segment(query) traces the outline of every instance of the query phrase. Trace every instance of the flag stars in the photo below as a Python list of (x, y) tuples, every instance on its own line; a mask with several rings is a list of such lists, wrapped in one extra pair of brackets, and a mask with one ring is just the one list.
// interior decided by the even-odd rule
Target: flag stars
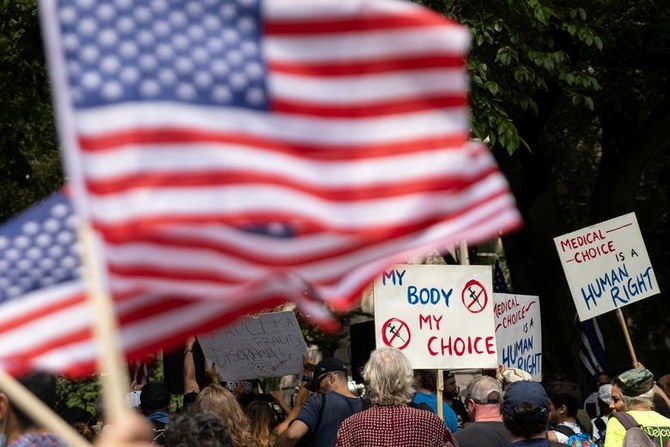
[(144, 6), (140, 6), (135, 8), (133, 15), (139, 25), (142, 25), (148, 23), (152, 20), (153, 16), (151, 11), (149, 7)]
[(49, 235), (45, 233), (40, 233), (42, 234), (37, 235), (35, 239), (35, 242), (36, 246), (44, 248), (49, 247), (52, 243), (52, 237)]
[(124, 67), (121, 71), (120, 78), (125, 84), (130, 85), (136, 84), (140, 78), (140, 73), (135, 67), (129, 66), (131, 67)]
[(97, 27), (95, 20), (91, 18), (85, 18), (80, 20), (78, 24), (78, 30), (80, 34), (86, 37), (90, 37), (96, 31)]
[(96, 63), (99, 57), (99, 53), (96, 46), (91, 45), (87, 45), (82, 49), (81, 54), (81, 59), (85, 62), (92, 65)]
[(43, 225), (44, 230), (50, 233), (55, 233), (59, 231), (61, 227), (61, 225), (59, 221), (55, 219), (47, 219)]
[(164, 0), (153, 0), (150, 2), (150, 6), (153, 11), (158, 14), (162, 14), (166, 12), (169, 8), (169, 7), (168, 3)]
[(117, 57), (113, 56), (106, 56), (101, 62), (101, 68), (104, 72), (108, 74), (112, 74), (118, 71), (120, 67), (120, 63)]
[(172, 11), (169, 16), (169, 20), (172, 25), (177, 28), (181, 28), (185, 27), (188, 23), (188, 20), (186, 15), (181, 11)]
[(34, 261), (40, 261), (40, 266), (42, 261), (50, 259), (48, 258), (41, 259), (43, 258), (43, 250), (38, 247), (30, 247), (25, 253), (27, 258)]
[(114, 30), (110, 29), (106, 29), (101, 31), (99, 35), (99, 42), (102, 47), (110, 47), (114, 46), (118, 43), (119, 39), (117, 34)]
[(183, 100), (189, 100), (194, 99), (197, 95), (196, 89), (192, 84), (186, 83), (180, 83), (177, 87), (176, 94), (177, 92), (177, 97)]
[(75, 8), (71, 7), (68, 6), (63, 8), (60, 13), (60, 20), (64, 23), (70, 25), (71, 25), (77, 22), (78, 17)]
[(155, 80), (149, 79), (150, 80), (145, 80), (141, 83), (140, 88), (140, 92), (144, 95), (148, 97), (153, 97), (158, 96), (161, 92), (161, 88), (159, 83)]
[(163, 20), (158, 20), (160, 21), (155, 21), (153, 28), (154, 33), (159, 37), (164, 38), (170, 35), (171, 33), (171, 28), (168, 22)]
[(126, 41), (121, 44), (119, 48), (119, 52), (121, 56), (128, 60), (133, 59), (138, 56), (139, 52), (137, 45), (133, 42), (130, 41)]
[(26, 236), (22, 235), (17, 237), (16, 237), (13, 242), (14, 246), (20, 249), (24, 249), (30, 246), (31, 242), (30, 238)]
[(121, 85), (117, 82), (109, 82), (104, 85), (102, 89), (102, 96), (109, 100), (113, 100), (118, 98), (122, 96), (123, 92)]
[(27, 235), (36, 235), (39, 231), (40, 227), (38, 223), (34, 221), (29, 221), (24, 224), (21, 228), (23, 233)]
[(128, 17), (122, 17), (117, 21), (116, 26), (117, 30), (122, 34), (128, 35), (132, 35), (136, 30), (136, 26), (134, 21)]
[(97, 9), (96, 15), (98, 19), (104, 22), (111, 22), (116, 16), (116, 11), (111, 5), (107, 4), (102, 4)]
[(177, 76), (175, 72), (173, 70), (167, 69), (161, 69), (158, 74), (158, 78), (161, 83), (166, 86), (170, 86), (175, 84), (177, 80)]

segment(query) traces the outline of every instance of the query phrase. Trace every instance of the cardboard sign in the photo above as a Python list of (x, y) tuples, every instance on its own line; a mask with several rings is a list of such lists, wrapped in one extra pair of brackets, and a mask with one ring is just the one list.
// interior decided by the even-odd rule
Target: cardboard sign
[(498, 363), (507, 367), (518, 368), (529, 373), (535, 381), (542, 381), (542, 348), (540, 302), (538, 296), (533, 296), (493, 293), (495, 324), (495, 332), (498, 356)]
[(492, 284), (492, 274), (490, 266), (412, 265), (399, 265), (385, 272), (374, 283), (376, 347), (392, 346), (401, 350), (409, 359), (414, 369), (495, 368), (497, 360), (494, 330)]
[(654, 295), (660, 292), (634, 212), (625, 215), (564, 235), (554, 239), (580, 320), (583, 321)]
[(306, 345), (295, 316), (292, 312), (277, 312), (245, 317), (236, 324), (216, 333), (197, 336), (208, 363), (214, 362), (223, 380), (237, 380), (276, 377), (303, 372), (303, 357), (307, 352)]

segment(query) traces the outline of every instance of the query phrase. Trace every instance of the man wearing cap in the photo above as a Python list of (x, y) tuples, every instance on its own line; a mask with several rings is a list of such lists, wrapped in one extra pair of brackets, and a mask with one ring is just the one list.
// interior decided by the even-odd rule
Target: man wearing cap
[(362, 411), (362, 400), (349, 391), (347, 368), (340, 360), (333, 358), (325, 358), (315, 366), (313, 376), (305, 388), (318, 393), (305, 402), (298, 415), (281, 434), (275, 443), (274, 447), (292, 447), (300, 440), (308, 436), (310, 441), (304, 440), (300, 445), (311, 445), (321, 447), (333, 447), (335, 444), (337, 432), (343, 420), (355, 413)]
[(549, 417), (549, 400), (545, 391), (540, 383), (529, 381), (517, 381), (509, 385), (504, 395), (502, 416), (504, 425), (511, 435), (512, 442), (509, 447), (536, 447), (557, 446), (562, 445), (546, 439), (546, 434)]
[[(652, 410), (653, 406), (654, 386), (654, 378), (651, 372), (643, 368), (637, 368), (626, 371), (614, 379), (612, 389), (612, 408), (620, 412), (623, 407), (629, 415), (639, 424), (644, 432), (656, 443), (661, 446), (666, 446), (670, 441), (670, 419), (667, 418)], [(608, 422), (604, 447), (622, 447), (626, 431), (623, 426), (615, 417), (611, 417)]]
[(147, 383), (142, 388), (140, 395), (140, 408), (143, 414), (151, 423), (153, 427), (154, 438), (154, 442), (160, 445), (164, 445), (164, 433), (169, 417), (169, 412), (170, 396), (169, 391), (166, 385), (162, 383)]
[(491, 377), (481, 376), (471, 380), (467, 387), (465, 403), (469, 419), (475, 421), (453, 435), (461, 447), (504, 447), (510, 443), (511, 438), (502, 421), (501, 409), (502, 397), (502, 391), (499, 381)]

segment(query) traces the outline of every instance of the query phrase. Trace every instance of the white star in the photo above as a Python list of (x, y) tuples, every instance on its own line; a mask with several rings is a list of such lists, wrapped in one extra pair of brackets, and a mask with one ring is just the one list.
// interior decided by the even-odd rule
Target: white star
[(148, 72), (154, 71), (159, 66), (157, 59), (153, 55), (147, 54), (143, 54), (139, 60), (139, 66), (144, 70)]
[(185, 14), (181, 11), (174, 11), (170, 13), (169, 18), (170, 23), (175, 27), (180, 28), (185, 26), (188, 22), (188, 20)]
[(91, 90), (97, 90), (101, 84), (102, 80), (98, 72), (92, 71), (85, 73), (82, 77), (82, 84), (86, 89)]
[(249, 89), (246, 95), (246, 99), (249, 104), (255, 105), (259, 105), (263, 103), (264, 99), (264, 95), (262, 89), (258, 88), (253, 88)]
[(63, 44), (66, 50), (70, 51), (74, 51), (78, 49), (80, 44), (79, 40), (76, 34), (72, 33), (67, 33), (69, 34), (65, 34), (63, 40)]
[(39, 225), (37, 222), (33, 221), (29, 221), (22, 225), (22, 232), (25, 234), (30, 235), (34, 235), (38, 233), (39, 231)]
[[(26, 257), (31, 260), (34, 261), (43, 260), (43, 252), (40, 248), (36, 247), (32, 247), (26, 251)], [(47, 259), (49, 258), (44, 258)]]
[(2, 236), (0, 236), (0, 250), (7, 248), (9, 245), (9, 240), (6, 238)]
[(153, 29), (156, 35), (160, 37), (166, 37), (170, 35), (171, 31), (171, 30), (170, 26), (168, 22), (164, 20), (158, 20), (154, 22), (154, 24)]
[(200, 71), (195, 74), (194, 78), (195, 84), (199, 87), (204, 89), (210, 87), (212, 84), (213, 80), (211, 74), (207, 72)]
[(52, 242), (52, 237), (49, 235), (45, 233), (41, 233), (35, 238), (35, 242), (36, 246), (44, 248), (49, 246)]
[(117, 21), (116, 26), (119, 31), (124, 34), (129, 34), (127, 35), (133, 34), (136, 28), (135, 22), (131, 18), (127, 17), (122, 17)]
[(67, 231), (62, 231), (57, 235), (56, 239), (59, 244), (63, 245), (67, 245), (73, 242), (74, 238), (73, 234)]
[(191, 26), (188, 30), (188, 34), (192, 41), (199, 41), (204, 39), (206, 35), (205, 31), (204, 30), (201, 26)]
[(192, 72), (194, 68), (194, 64), (193, 63), (189, 58), (185, 57), (179, 57), (176, 61), (175, 65), (177, 72), (183, 74), (187, 74)]
[(124, 58), (128, 59), (132, 59), (138, 55), (139, 51), (137, 46), (134, 42), (130, 41), (124, 41), (119, 48), (119, 52)]
[(113, 100), (117, 99), (122, 96), (123, 90), (120, 84), (116, 81), (112, 81), (104, 84), (102, 91), (102, 96), (108, 100)]
[(59, 231), (61, 226), (59, 221), (55, 219), (49, 219), (44, 222), (43, 226), (46, 232), (53, 233)]
[(177, 97), (183, 100), (190, 100), (194, 99), (197, 95), (196, 90), (192, 84), (186, 83), (180, 83), (177, 87), (176, 91)]
[(101, 67), (104, 72), (108, 74), (112, 74), (117, 72), (120, 67), (120, 62), (116, 56), (106, 56), (101, 63)]
[(156, 80), (151, 79), (145, 80), (141, 83), (140, 88), (140, 93), (145, 96), (150, 97), (154, 97), (160, 94), (161, 90), (160, 84)]
[(93, 45), (86, 45), (82, 50), (80, 54), (81, 59), (87, 63), (92, 64), (96, 62), (99, 56), (99, 53), (97, 47)]
[(152, 19), (152, 15), (151, 11), (148, 7), (144, 6), (138, 6), (134, 11), (134, 16), (138, 23), (138, 24), (149, 23)]
[(221, 103), (225, 103), (231, 99), (232, 95), (229, 89), (225, 86), (218, 86), (213, 89), (212, 94), (214, 100)]
[(85, 18), (80, 20), (78, 24), (78, 29), (79, 33), (85, 36), (89, 36), (93, 34), (97, 29), (97, 25), (96, 21), (91, 18)]
[(30, 246), (31, 242), (29, 237), (25, 236), (21, 235), (23, 236), (19, 236), (14, 239), (13, 244), (14, 246), (20, 249), (24, 249)]
[(54, 205), (50, 211), (51, 215), (55, 217), (62, 218), (68, 215), (69, 211), (69, 207), (63, 203), (59, 203), (59, 204)]
[(73, 25), (77, 20), (77, 16), (76, 9), (70, 6), (62, 7), (60, 14), (60, 18), (63, 23), (67, 25)]
[(116, 15), (116, 11), (111, 5), (107, 4), (103, 4), (98, 7), (97, 12), (97, 17), (103, 21), (110, 22), (114, 19)]
[(215, 16), (211, 15), (207, 15), (203, 20), (203, 25), (205, 29), (211, 32), (214, 31), (219, 30), (221, 27), (221, 23), (219, 19)]
[(203, 9), (201, 5), (197, 2), (193, 1), (189, 1), (186, 6), (186, 12), (192, 17), (196, 17), (200, 16), (203, 12)]
[(158, 77), (159, 80), (163, 85), (168, 86), (172, 85), (177, 81), (177, 77), (176, 74), (171, 70), (166, 68), (159, 70)]
[(115, 31), (111, 29), (106, 29), (101, 31), (98, 38), (101, 46), (106, 47), (111, 47), (117, 44), (118, 40), (118, 37)]
[(126, 85), (130, 85), (134, 84), (138, 81), (140, 77), (140, 73), (135, 67), (131, 66), (127, 66), (122, 69), (120, 74), (120, 78)]

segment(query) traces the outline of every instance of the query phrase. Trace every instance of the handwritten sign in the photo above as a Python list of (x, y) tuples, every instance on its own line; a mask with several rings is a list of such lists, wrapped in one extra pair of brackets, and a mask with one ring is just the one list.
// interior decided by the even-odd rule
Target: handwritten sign
[(542, 381), (542, 348), (540, 307), (539, 296), (532, 296), (493, 293), (495, 324), (495, 332), (498, 356), (498, 363), (508, 367), (518, 368), (527, 372), (537, 381)]
[(245, 317), (236, 324), (216, 333), (197, 336), (208, 363), (214, 362), (223, 380), (236, 380), (275, 377), (303, 372), (303, 357), (307, 352), (306, 345), (295, 316), (292, 312), (277, 312)]
[(580, 320), (583, 321), (654, 295), (660, 292), (634, 212), (625, 215), (558, 237), (554, 239)]
[(493, 313), (492, 274), (490, 266), (404, 265), (399, 265), (385, 272), (376, 280), (374, 286), (376, 347), (391, 346), (396, 347), (406, 354), (415, 369), (458, 368), (495, 368), (497, 363)]

